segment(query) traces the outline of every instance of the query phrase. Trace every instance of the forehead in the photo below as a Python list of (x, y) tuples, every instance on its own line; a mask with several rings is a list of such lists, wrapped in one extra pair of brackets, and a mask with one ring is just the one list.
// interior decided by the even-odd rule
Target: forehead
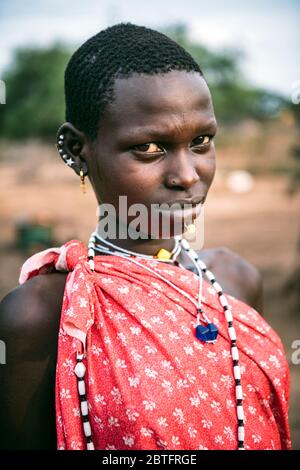
[(107, 105), (101, 121), (101, 127), (104, 131), (110, 129), (116, 132), (132, 128), (140, 128), (147, 125), (156, 126), (170, 125), (174, 123), (198, 121), (198, 126), (203, 120), (203, 125), (214, 119), (214, 115), (211, 97), (207, 84), (201, 75), (195, 72), (173, 71), (165, 74), (147, 75), (137, 74), (127, 78), (116, 79), (114, 86), (114, 97), (113, 102)]

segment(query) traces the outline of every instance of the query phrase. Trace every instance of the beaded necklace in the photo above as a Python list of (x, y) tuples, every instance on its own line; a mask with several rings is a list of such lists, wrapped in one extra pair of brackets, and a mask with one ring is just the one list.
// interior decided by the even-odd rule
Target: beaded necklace
[[(217, 293), (224, 312), (227, 323), (229, 337), (231, 341), (231, 354), (233, 365), (233, 374), (235, 383), (236, 399), (236, 411), (238, 423), (237, 436), (238, 450), (243, 450), (245, 437), (244, 424), (243, 395), (241, 381), (241, 373), (239, 363), (239, 354), (236, 342), (236, 333), (233, 324), (233, 319), (229, 304), (220, 284), (216, 280), (212, 272), (208, 270), (204, 262), (199, 258), (197, 253), (191, 248), (187, 240), (179, 236), (175, 237), (175, 243), (172, 251), (160, 250), (157, 256), (146, 255), (130, 251), (117, 246), (101, 237), (94, 231), (89, 239), (88, 250), (88, 259), (90, 268), (93, 273), (95, 269), (94, 259), (95, 253), (105, 253), (125, 258), (155, 275), (191, 301), (196, 308), (196, 314), (191, 314), (197, 318), (196, 325), (196, 337), (201, 341), (208, 343), (213, 343), (217, 340), (218, 330), (216, 326), (211, 322), (203, 311), (201, 302), (202, 298), (202, 294), (203, 274), (205, 274)], [(177, 261), (177, 257), (182, 250), (186, 253), (194, 265), (197, 271), (199, 280), (198, 297), (197, 302), (188, 294), (184, 291), (176, 286), (170, 281), (149, 267), (138, 262), (135, 258), (155, 259), (159, 262), (165, 262), (172, 263), (184, 269), (184, 266)], [(78, 390), (80, 402), (81, 415), (83, 423), (83, 429), (86, 440), (87, 450), (94, 450), (91, 428), (89, 420), (88, 404), (86, 394), (86, 389), (84, 379), (86, 369), (83, 362), (84, 354), (77, 354), (77, 363), (74, 370), (78, 381)]]

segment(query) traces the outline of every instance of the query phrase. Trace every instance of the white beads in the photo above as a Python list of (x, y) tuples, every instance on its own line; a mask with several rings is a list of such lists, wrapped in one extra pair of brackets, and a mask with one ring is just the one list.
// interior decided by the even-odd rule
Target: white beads
[(244, 413), (243, 408), (240, 404), (238, 407), (237, 405), (237, 414), (238, 420), (242, 420), (243, 422), (244, 418)]
[[(232, 342), (236, 342), (236, 333), (235, 329), (232, 325), (233, 319), (231, 310), (229, 309), (229, 305), (226, 297), (223, 292), (222, 286), (216, 281), (213, 273), (209, 270), (207, 270), (205, 263), (199, 259), (197, 253), (190, 249), (188, 254), (197, 264), (200, 269), (204, 272), (218, 294), (220, 303), (224, 309), (225, 317), (228, 323), (228, 331), (229, 337)], [(243, 398), (242, 387), (240, 384), (241, 375), (240, 366), (238, 365), (239, 357), (238, 347), (234, 346), (231, 348), (232, 358), (237, 364), (233, 367), (234, 376), (236, 383), (235, 394), (239, 404), (236, 409), (239, 422), (243, 424), (244, 418), (244, 412), (242, 402)], [(245, 430), (243, 426), (238, 426), (238, 449), (243, 451), (244, 447)], [(197, 324), (199, 324), (200, 315), (198, 313), (197, 318)], [(185, 248), (186, 244), (182, 243), (183, 248)], [(205, 317), (204, 311), (201, 317)], [(206, 319), (208, 323), (210, 322)]]
[(88, 251), (88, 256), (94, 256), (95, 254), (95, 252), (93, 248), (89, 248)]
[(198, 263), (200, 267), (200, 269), (203, 270), (201, 271), (206, 270), (206, 266), (204, 262), (202, 260), (198, 259)]
[(79, 378), (83, 378), (85, 374), (86, 370), (86, 369), (85, 365), (81, 362), (78, 362), (75, 367), (74, 371), (77, 377)]
[(80, 405), (81, 407), (81, 412), (82, 416), (87, 416), (88, 414), (88, 406), (87, 401), (82, 401)]
[(85, 395), (86, 391), (85, 386), (85, 384), (83, 380), (79, 380), (81, 381), (78, 381), (78, 391), (80, 395)]
[(89, 422), (85, 422), (83, 423), (84, 433), (86, 437), (90, 437), (91, 435), (91, 427)]
[(86, 392), (86, 388), (84, 378), (86, 371), (86, 367), (82, 361), (84, 354), (77, 353), (76, 357), (77, 363), (74, 369), (74, 372), (78, 379), (77, 383), (79, 398), (80, 396), (80, 406), (81, 416), (84, 418), (83, 423), (83, 430), (88, 442), (86, 443), (87, 447), (87, 450), (94, 450), (94, 446), (91, 437), (92, 433), (90, 423), (88, 419), (89, 410), (88, 409), (88, 403), (85, 398)]
[(244, 441), (245, 435), (245, 431), (243, 426), (239, 426), (238, 429), (238, 440), (240, 441)]
[(185, 238), (183, 238), (181, 239), (181, 243), (182, 247), (186, 250), (189, 250), (190, 248), (190, 246), (188, 242)]
[(92, 258), (90, 261), (89, 259), (89, 265), (91, 270), (94, 271), (95, 268), (94, 261)]
[(225, 296), (223, 295), (221, 295), (220, 298), (220, 302), (223, 307), (229, 307), (228, 301), (227, 300)]
[(238, 400), (242, 400), (243, 396), (242, 393), (242, 389), (241, 385), (237, 385), (236, 388), (236, 399)]
[(240, 368), (239, 366), (234, 366), (234, 377), (236, 380), (240, 380), (241, 379), (241, 375)]
[(221, 286), (218, 282), (214, 282), (213, 286), (218, 293), (224, 292), (223, 291), (223, 290)]
[[(236, 333), (235, 329), (232, 325), (233, 319), (226, 296), (223, 294), (223, 290), (220, 284), (216, 281), (214, 276), (212, 272), (206, 269), (205, 264), (200, 260), (197, 261), (198, 265), (202, 271), (204, 271), (207, 277), (211, 282), (214, 288), (219, 294), (219, 300), (224, 309), (225, 317), (228, 323), (228, 331), (229, 337), (232, 342), (236, 342)], [(239, 357), (239, 353), (237, 347), (233, 346), (231, 349), (232, 357), (233, 361), (237, 362), (233, 369), (234, 376), (236, 383), (235, 391), (236, 395), (236, 399), (239, 403), (236, 408), (237, 416), (240, 424), (243, 424), (244, 418), (244, 412), (242, 403), (243, 397), (242, 386), (237, 384), (240, 384), (241, 375), (240, 366), (238, 365)], [(243, 451), (244, 447), (245, 432), (244, 426), (238, 426), (238, 449)]]
[(215, 278), (213, 273), (211, 271), (207, 270), (205, 273), (207, 277), (209, 280), (210, 281), (212, 282)]
[(232, 358), (233, 360), (237, 360), (238, 362), (239, 358), (239, 355), (238, 350), (236, 346), (233, 346), (231, 349), (232, 354)]
[(229, 327), (228, 330), (230, 339), (232, 340), (230, 341), (236, 341), (236, 333), (234, 327)]
[(198, 260), (198, 255), (194, 250), (190, 249), (190, 253), (189, 253), (192, 258), (196, 261)]
[(225, 311), (225, 317), (228, 323), (233, 321), (233, 319), (231, 311), (229, 309)]

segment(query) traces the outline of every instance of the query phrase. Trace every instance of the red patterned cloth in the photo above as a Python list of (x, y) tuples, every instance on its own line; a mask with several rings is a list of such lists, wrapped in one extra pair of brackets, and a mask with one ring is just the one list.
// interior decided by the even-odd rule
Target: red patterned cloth
[[(94, 444), (96, 449), (114, 450), (151, 449), (189, 450), (206, 449), (237, 449), (237, 427), (235, 387), (227, 323), (216, 292), (207, 281), (203, 281), (203, 308), (207, 316), (219, 327), (219, 336), (215, 344), (202, 343), (195, 337), (196, 309), (192, 302), (154, 275), (126, 259), (111, 255), (100, 255), (95, 258), (95, 272), (91, 272), (87, 258), (87, 249), (81, 241), (72, 240), (59, 248), (53, 248), (34, 255), (26, 261), (21, 270), (20, 284), (34, 276), (52, 269), (69, 271), (64, 294), (59, 335), (56, 377), (56, 417), (58, 449), (86, 449), (82, 425), (75, 372), (76, 352), (85, 352), (87, 397)], [(245, 449), (291, 449), (288, 419), (289, 371), (280, 339), (262, 317), (251, 307), (227, 294), (233, 316), (240, 356), (241, 380), (244, 395), (245, 429)], [(152, 268), (197, 300), (198, 277), (190, 271), (154, 260), (139, 258), (139, 262)]]

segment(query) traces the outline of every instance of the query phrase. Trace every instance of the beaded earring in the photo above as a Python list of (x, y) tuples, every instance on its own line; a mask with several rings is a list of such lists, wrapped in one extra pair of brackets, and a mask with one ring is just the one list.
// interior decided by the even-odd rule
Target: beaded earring
[[(65, 153), (64, 144), (64, 135), (60, 134), (58, 138), (57, 144), (57, 148), (60, 155), (64, 161), (69, 167), (73, 167), (75, 161)], [(82, 168), (80, 168), (80, 187), (83, 193), (87, 193), (86, 192), (85, 176)]]
[(68, 166), (72, 167), (74, 164), (75, 163), (73, 159), (69, 157), (68, 156), (65, 152), (64, 147), (64, 135), (62, 134), (58, 136), (57, 148), (60, 155), (64, 161)]

